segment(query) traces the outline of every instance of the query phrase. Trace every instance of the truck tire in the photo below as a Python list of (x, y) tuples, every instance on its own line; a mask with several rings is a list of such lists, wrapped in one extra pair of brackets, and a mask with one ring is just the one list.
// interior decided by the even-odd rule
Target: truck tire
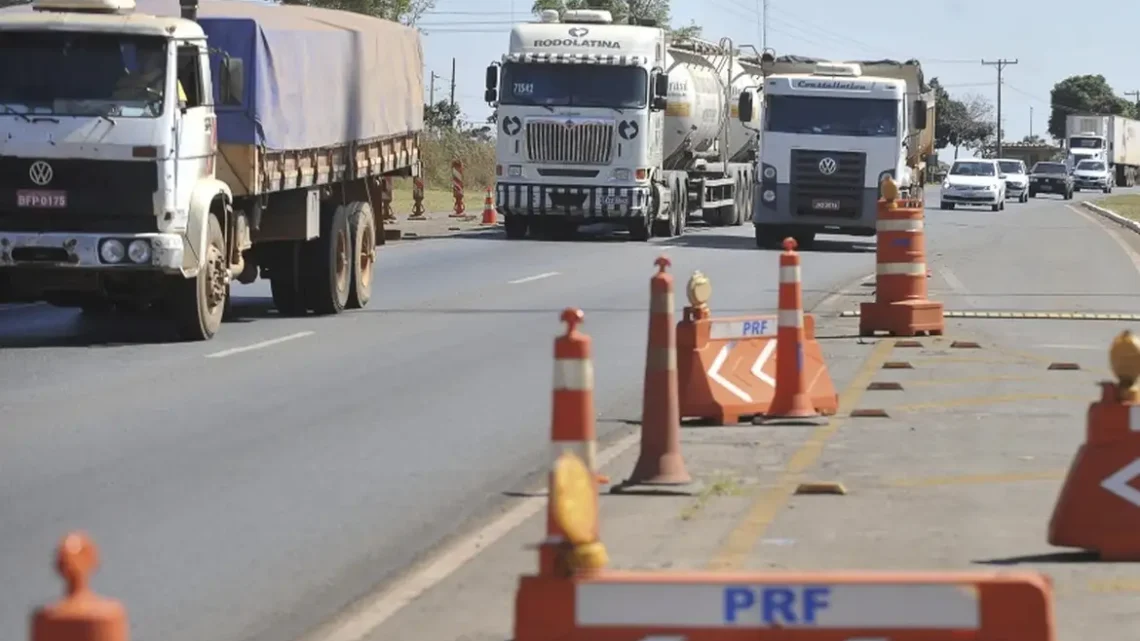
[(366, 307), (370, 301), (376, 254), (376, 228), (373, 209), (368, 202), (355, 201), (349, 204), (347, 208), (352, 244), (352, 262), (351, 283), (348, 298), (347, 307), (351, 309), (361, 309)]
[(304, 316), (308, 312), (303, 288), (302, 269), (302, 257), (305, 243), (298, 241), (282, 241), (274, 244), (270, 251), (271, 257), (269, 262), (270, 272), (270, 286), (273, 303), (279, 314), (288, 317)]
[[(671, 203), (668, 212), (668, 219), (664, 221), (658, 220), (655, 218), (661, 207), (661, 199), (658, 193), (656, 186), (653, 186), (650, 206), (653, 213), (653, 236), (658, 237), (672, 237), (676, 228), (676, 216), (677, 210), (675, 201)], [(669, 185), (670, 190), (675, 190), (675, 182)]]
[(195, 277), (188, 279), (177, 276), (170, 277), (169, 307), (179, 338), (188, 341), (202, 341), (211, 339), (220, 327), (229, 294), (229, 270), (225, 240), (220, 222), (215, 214), (211, 213), (207, 221), (207, 242), (203, 266)]
[(307, 242), (305, 261), (306, 295), (308, 308), (318, 315), (335, 315), (343, 311), (347, 305), (352, 277), (352, 242), (346, 206), (337, 206), (330, 203), (323, 208), (321, 219), (321, 235)]
[(506, 238), (512, 240), (522, 239), (526, 237), (529, 225), (526, 217), (518, 215), (512, 215), (508, 214), (504, 216), (504, 226)]
[(745, 205), (744, 171), (738, 171), (735, 176), (734, 199), (734, 203), (732, 223), (733, 226), (742, 226), (745, 219), (744, 209)]
[(630, 219), (628, 222), (628, 228), (631, 240), (639, 242), (646, 242), (653, 236), (653, 216), (652, 212), (647, 212), (638, 219)]

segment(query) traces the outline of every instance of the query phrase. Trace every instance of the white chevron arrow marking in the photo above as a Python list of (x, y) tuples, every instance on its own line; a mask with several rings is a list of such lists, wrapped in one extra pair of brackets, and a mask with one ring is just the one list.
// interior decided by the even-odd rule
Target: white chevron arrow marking
[(776, 340), (773, 339), (768, 342), (757, 358), (750, 371), (753, 376), (774, 388), (775, 386), (775, 380), (763, 371), (766, 364), (774, 352), (777, 346)]
[(736, 341), (730, 341), (724, 345), (714, 360), (707, 372), (708, 377), (742, 400), (747, 403), (753, 402), (752, 397), (729, 381), (720, 374), (720, 370), (732, 350), (736, 344)]
[(1102, 481), (1101, 487), (1135, 506), (1140, 508), (1140, 490), (1128, 484), (1140, 476), (1140, 457)]

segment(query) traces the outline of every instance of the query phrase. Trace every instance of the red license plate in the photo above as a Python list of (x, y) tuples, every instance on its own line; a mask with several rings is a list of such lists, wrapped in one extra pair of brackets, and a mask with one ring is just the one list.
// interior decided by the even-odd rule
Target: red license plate
[(42, 190), (17, 190), (17, 206), (31, 208), (63, 208), (67, 207), (67, 193), (64, 191)]

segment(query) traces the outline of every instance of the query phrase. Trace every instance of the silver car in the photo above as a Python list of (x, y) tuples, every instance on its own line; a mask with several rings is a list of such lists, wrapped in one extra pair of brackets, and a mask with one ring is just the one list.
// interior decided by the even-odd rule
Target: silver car
[(1014, 198), (1020, 203), (1028, 202), (1029, 197), (1028, 192), (1029, 178), (1027, 169), (1023, 161), (1014, 159), (997, 159), (1001, 172), (1005, 175), (1006, 198)]

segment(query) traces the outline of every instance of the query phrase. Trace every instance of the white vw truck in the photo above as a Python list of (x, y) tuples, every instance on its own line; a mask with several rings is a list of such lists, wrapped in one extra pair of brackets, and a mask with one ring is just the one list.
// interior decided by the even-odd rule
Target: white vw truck
[(635, 240), (682, 234), (690, 217), (700, 216), (710, 225), (740, 225), (749, 217), (758, 136), (732, 115), (736, 94), (761, 85), (759, 61), (743, 57), (727, 39), (717, 44), (693, 39), (669, 43), (665, 31), (654, 26), (614, 24), (608, 10), (544, 11), (539, 22), (517, 24), (511, 32), (509, 53), (487, 69), (485, 99), (497, 108), (496, 209), (504, 216), (507, 238), (522, 239), (528, 234), (567, 236), (581, 225), (607, 222), (627, 229)]
[[(802, 247), (810, 246), (818, 232), (870, 237), (875, 234), (880, 182), (890, 174), (908, 196), (921, 196), (926, 163), (933, 152), (934, 98), (923, 94), (922, 72), (917, 62), (833, 63), (784, 55), (765, 67), (764, 104), (757, 192), (753, 217), (757, 247), (777, 247), (784, 237), (793, 236)], [(754, 109), (751, 94), (743, 94), (740, 103), (740, 116), (746, 120)]]

